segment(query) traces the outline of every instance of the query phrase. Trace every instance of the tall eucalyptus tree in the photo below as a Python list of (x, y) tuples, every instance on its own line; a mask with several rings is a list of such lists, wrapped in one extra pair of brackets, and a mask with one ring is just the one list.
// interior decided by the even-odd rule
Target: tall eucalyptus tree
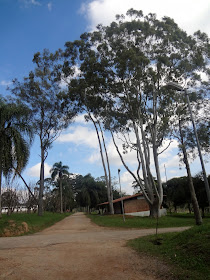
[[(65, 75), (70, 76), (76, 68), (79, 75), (69, 83), (69, 94), (75, 99), (79, 91), (85, 91), (91, 101), (91, 112), (96, 110), (106, 129), (110, 131), (118, 153), (125, 167), (140, 187), (150, 207), (151, 216), (159, 216), (159, 211), (163, 198), (163, 193), (158, 158), (164, 139), (168, 138), (169, 130), (168, 122), (173, 114), (173, 95), (164, 87), (170, 80), (191, 86), (199, 86), (201, 79), (199, 73), (208, 73), (209, 59), (209, 45), (208, 36), (200, 32), (196, 32), (193, 36), (189, 36), (168, 16), (159, 21), (153, 13), (143, 17), (143, 12), (131, 9), (127, 13), (127, 17), (130, 17), (130, 21), (125, 21), (125, 16), (117, 16), (117, 22), (113, 22), (107, 27), (99, 25), (96, 32), (83, 34), (80, 41), (66, 43), (64, 71)], [(115, 140), (116, 134), (122, 134), (125, 141), (123, 145), (125, 152), (131, 149), (136, 151), (137, 167), (135, 175), (126, 163), (124, 157)], [(152, 175), (151, 160), (154, 161), (155, 171)], [(134, 136), (130, 142), (130, 133)], [(154, 174), (157, 180), (154, 180)]]
[(39, 196), (38, 215), (43, 215), (43, 202), (44, 180), (44, 164), (48, 155), (48, 151), (63, 129), (66, 128), (73, 119), (77, 113), (77, 111), (72, 102), (68, 102), (68, 110), (59, 98), (58, 95), (63, 93), (64, 90), (61, 86), (59, 76), (60, 76), (59, 51), (53, 54), (46, 50), (41, 53), (35, 53), (33, 61), (36, 65), (34, 70), (29, 73), (28, 77), (24, 78), (24, 82), (19, 82), (18, 80), (14, 80), (14, 86), (11, 92), (22, 100), (33, 112), (33, 117), (31, 121), (35, 131), (35, 133), (38, 137), (40, 142), (41, 157), (40, 180)]

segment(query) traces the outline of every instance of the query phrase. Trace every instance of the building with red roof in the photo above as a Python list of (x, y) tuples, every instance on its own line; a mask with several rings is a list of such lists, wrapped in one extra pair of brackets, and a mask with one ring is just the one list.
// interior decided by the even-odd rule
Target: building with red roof
[[(150, 215), (150, 211), (149, 206), (144, 197), (142, 193), (138, 193), (130, 196), (124, 196), (124, 197), (113, 200), (114, 214), (121, 214), (123, 213), (122, 208), (122, 204), (123, 206), (125, 215), (142, 216), (148, 216)], [(109, 202), (105, 202), (103, 203), (98, 204), (98, 209), (103, 213), (108, 213)], [(166, 214), (166, 209), (162, 208), (161, 207), (160, 212), (161, 216)]]

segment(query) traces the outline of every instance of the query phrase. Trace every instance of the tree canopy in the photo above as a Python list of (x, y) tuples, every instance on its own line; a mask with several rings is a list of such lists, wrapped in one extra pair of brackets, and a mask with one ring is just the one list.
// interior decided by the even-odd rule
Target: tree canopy
[(22, 100), (31, 110), (33, 114), (32, 122), (35, 133), (38, 137), (40, 142), (41, 156), (40, 181), (39, 202), (39, 215), (42, 215), (43, 201), (44, 177), (44, 163), (47, 157), (49, 148), (58, 136), (62, 129), (66, 128), (76, 115), (77, 113), (76, 107), (72, 102), (68, 104), (68, 111), (65, 105), (60, 99), (59, 96), (64, 90), (61, 85), (59, 77), (60, 73), (59, 68), (59, 51), (54, 54), (50, 53), (48, 50), (44, 50), (43, 53), (35, 53), (33, 61), (36, 65), (34, 70), (30, 72), (28, 77), (25, 77), (23, 82), (19, 82), (18, 80), (14, 80), (14, 85), (12, 89), (13, 94)]
[[(197, 31), (192, 37), (185, 32), (168, 16), (159, 21), (154, 14), (143, 15), (142, 11), (137, 11), (132, 9), (127, 12), (127, 16), (130, 20), (125, 20), (124, 16), (117, 16), (117, 21), (112, 23), (108, 26), (99, 25), (96, 32), (82, 34), (79, 41), (67, 42), (64, 54), (65, 60), (63, 68), (64, 75), (68, 80), (68, 100), (77, 100), (78, 104), (83, 104), (100, 119), (106, 129), (111, 132), (115, 146), (124, 166), (136, 181), (150, 206), (152, 216), (159, 215), (159, 209), (163, 199), (163, 194), (158, 157), (162, 151), (163, 140), (168, 138), (171, 133), (168, 121), (173, 117), (173, 93), (164, 86), (170, 81), (177, 82), (183, 86), (202, 88), (201, 94), (206, 89), (207, 83), (202, 83), (201, 74), (208, 75), (209, 43), (207, 35)], [(117, 145), (115, 139), (117, 134), (122, 134), (124, 153), (130, 150), (136, 150), (136, 173), (132, 172), (123, 157), (122, 150)], [(151, 164), (154, 160), (155, 171), (152, 175)], [(74, 75), (76, 68), (78, 75)]]

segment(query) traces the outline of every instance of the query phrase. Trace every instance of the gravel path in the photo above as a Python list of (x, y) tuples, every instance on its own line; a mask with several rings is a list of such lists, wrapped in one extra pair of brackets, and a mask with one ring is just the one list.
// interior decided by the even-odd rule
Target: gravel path
[[(143, 229), (139, 230), (133, 229), (113, 229), (100, 227), (94, 224), (82, 213), (77, 213), (68, 217), (51, 227), (33, 235), (17, 237), (4, 237), (0, 238), (0, 279), (19, 280), (46, 280), (50, 279), (61, 280), (87, 280), (91, 279), (102, 280), (156, 280), (163, 279), (163, 275), (168, 273), (168, 268), (158, 261), (144, 256), (139, 257), (139, 255), (131, 249), (125, 246), (127, 240), (155, 233), (155, 229)], [(181, 231), (187, 228), (169, 228), (167, 229), (160, 229), (159, 232)]]

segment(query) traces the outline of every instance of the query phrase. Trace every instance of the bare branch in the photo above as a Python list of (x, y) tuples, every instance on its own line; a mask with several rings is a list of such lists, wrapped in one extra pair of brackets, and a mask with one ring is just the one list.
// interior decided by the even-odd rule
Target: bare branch
[(170, 141), (166, 148), (162, 150), (162, 151), (158, 153), (158, 155), (162, 154), (164, 151), (168, 149), (170, 145), (173, 141), (174, 140), (170, 140)]

